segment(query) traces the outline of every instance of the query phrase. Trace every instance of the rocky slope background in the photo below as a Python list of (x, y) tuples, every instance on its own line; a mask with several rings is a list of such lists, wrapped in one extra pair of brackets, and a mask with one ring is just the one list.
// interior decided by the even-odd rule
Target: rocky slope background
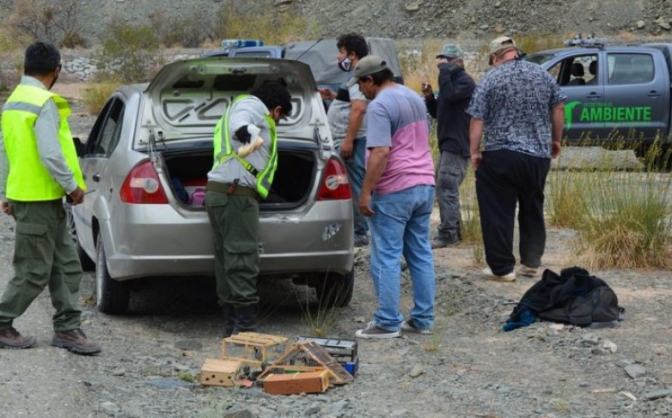
[[(489, 36), (498, 33), (515, 35), (521, 33), (567, 34), (579, 31), (610, 35), (630, 33), (636, 36), (669, 35), (672, 21), (672, 0), (443, 0), (439, 1), (419, 0), (376, 0), (366, 1), (344, 0), (336, 2), (329, 0), (165, 0), (158, 2), (147, 0), (84, 0), (78, 3), (81, 14), (82, 35), (93, 44), (97, 43), (99, 31), (107, 21), (116, 17), (131, 22), (148, 23), (148, 16), (157, 12), (173, 17), (192, 15), (196, 12), (204, 12), (201, 16), (212, 16), (215, 11), (223, 7), (238, 13), (249, 11), (264, 12), (272, 9), (289, 14), (301, 14), (316, 24), (321, 36), (332, 36), (347, 30), (353, 30), (368, 36), (388, 36), (394, 38), (444, 38)], [(0, 9), (6, 17), (17, 7), (19, 0), (0, 0)], [(63, 0), (47, 0), (57, 3)]]

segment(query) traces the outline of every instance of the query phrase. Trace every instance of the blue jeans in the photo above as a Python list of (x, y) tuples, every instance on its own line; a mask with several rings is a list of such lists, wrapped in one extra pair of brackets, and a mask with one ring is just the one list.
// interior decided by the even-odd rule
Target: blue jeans
[(400, 258), (403, 253), (409, 268), (413, 287), (413, 295), (414, 305), (410, 312), (410, 316), (418, 327), (425, 329), (433, 328), (434, 317), (435, 275), (433, 257), (430, 240), (430, 216), (432, 212), (434, 199), (434, 186), (420, 185), (389, 194), (373, 194), (370, 207), (375, 213), (370, 219), (371, 231), (371, 272), (378, 301), (378, 309), (374, 316), (376, 325), (380, 328), (391, 331), (399, 330), (404, 317), (400, 312), (400, 279), (401, 275)]
[[(358, 138), (354, 141), (353, 150), (353, 156), (345, 161), (345, 164), (349, 179), (352, 195), (354, 218), (354, 231), (355, 235), (367, 235), (369, 228), (367, 218), (360, 213), (357, 203), (360, 195), (365, 174), (365, 164), (366, 142), (366, 138)], [(335, 148), (340, 156), (340, 142)]]

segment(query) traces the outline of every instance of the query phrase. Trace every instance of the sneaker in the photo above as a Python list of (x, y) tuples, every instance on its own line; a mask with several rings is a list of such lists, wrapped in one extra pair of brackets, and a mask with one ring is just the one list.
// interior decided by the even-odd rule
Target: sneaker
[(433, 330), (426, 328), (420, 328), (416, 325), (414, 320), (411, 318), (403, 321), (401, 325), (401, 329), (403, 332), (414, 333), (425, 335), (429, 335), (433, 334)]
[(51, 345), (57, 347), (64, 348), (76, 354), (89, 355), (97, 354), (101, 352), (101, 348), (96, 344), (88, 339), (82, 330), (78, 328), (78, 329), (67, 331), (55, 332)]
[(355, 234), (354, 239), (354, 246), (357, 247), (361, 247), (368, 246), (369, 244), (369, 240), (367, 236), (368, 235), (363, 235)]
[(385, 330), (376, 326), (375, 322), (371, 320), (364, 329), (356, 331), (355, 335), (357, 338), (368, 339), (385, 339), (396, 338), (401, 336), (401, 331), (391, 331)]
[(495, 275), (489, 267), (487, 267), (482, 270), (485, 279), (502, 282), (512, 282), (516, 280), (516, 275), (513, 271), (507, 274), (501, 276)]
[(450, 241), (446, 241), (436, 238), (434, 238), (431, 243), (431, 247), (432, 249), (436, 249), (445, 248), (450, 246), (454, 246), (458, 245), (460, 241), (458, 240)]
[(0, 330), (0, 348), (13, 349), (24, 349), (32, 347), (36, 344), (36, 337), (32, 336), (24, 336), (19, 333), (15, 328), (11, 327), (6, 329)]
[(521, 276), (528, 277), (536, 277), (538, 273), (538, 268), (534, 268), (523, 265), (521, 265), (517, 271), (517, 274)]

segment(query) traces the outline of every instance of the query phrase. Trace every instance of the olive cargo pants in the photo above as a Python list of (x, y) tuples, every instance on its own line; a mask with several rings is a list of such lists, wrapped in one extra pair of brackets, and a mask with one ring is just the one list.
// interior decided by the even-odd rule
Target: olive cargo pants
[(215, 271), (219, 306), (227, 304), (239, 307), (258, 303), (259, 299), (257, 293), (256, 286), (259, 269), (258, 235), (259, 231), (259, 203), (255, 197), (233, 194), (228, 194), (208, 189), (206, 193), (205, 204), (213, 231)]
[(80, 316), (81, 312), (77, 307), (82, 271), (75, 244), (69, 234), (65, 211), (62, 200), (38, 202), (9, 202), (12, 215), (16, 221), (14, 259), (13, 257), (14, 276), (8, 283), (0, 300), (0, 330), (11, 327), (14, 319), (22, 315), (48, 284), (53, 307), (56, 309), (53, 319), (53, 329), (58, 332), (78, 329), (81, 323)]

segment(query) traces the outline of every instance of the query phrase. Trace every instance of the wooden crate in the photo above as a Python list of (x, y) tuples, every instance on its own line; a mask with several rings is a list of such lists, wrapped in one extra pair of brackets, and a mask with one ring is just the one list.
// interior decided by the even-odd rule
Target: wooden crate
[(272, 362), (290, 348), (289, 340), (285, 337), (249, 332), (242, 332), (223, 339), (222, 342), (220, 358), (225, 359), (233, 359), (243, 361), (251, 367), (259, 367), (265, 361)]
[(238, 378), (241, 373), (243, 362), (236, 360), (206, 359), (201, 371), (200, 380), (202, 385), (222, 386), (229, 387), (234, 387)]
[(264, 380), (263, 385), (264, 391), (270, 394), (280, 395), (284, 395), (306, 393), (321, 393), (326, 392), (330, 385), (329, 377), (330, 373), (328, 370), (324, 369), (319, 371), (285, 374), (274, 374), (269, 376)]

